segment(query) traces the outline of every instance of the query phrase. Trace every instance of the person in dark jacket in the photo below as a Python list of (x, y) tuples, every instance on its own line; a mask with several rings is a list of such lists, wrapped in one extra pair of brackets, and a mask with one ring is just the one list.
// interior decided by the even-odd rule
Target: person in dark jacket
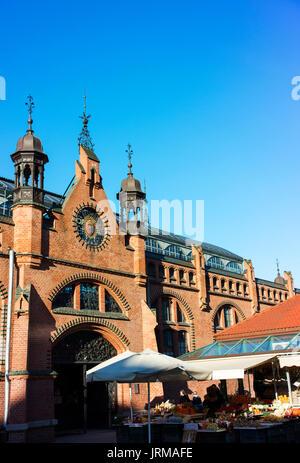
[(182, 404), (182, 403), (191, 402), (191, 401), (187, 394), (184, 390), (181, 390), (180, 393), (179, 403)]
[(215, 412), (225, 403), (225, 401), (220, 391), (216, 385), (211, 386), (207, 388), (207, 393), (204, 398), (203, 405), (207, 417), (213, 417), (215, 416)]
[(197, 393), (198, 392), (193, 392), (193, 396), (192, 401), (193, 405), (194, 405), (200, 410), (198, 411), (203, 410), (203, 406), (201, 398)]

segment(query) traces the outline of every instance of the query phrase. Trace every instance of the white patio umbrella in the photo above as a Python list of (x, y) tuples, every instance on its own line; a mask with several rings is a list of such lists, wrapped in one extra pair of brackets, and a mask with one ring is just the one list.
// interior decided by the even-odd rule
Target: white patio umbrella
[(139, 353), (135, 353), (127, 351), (87, 371), (87, 381), (116, 381), (120, 383), (130, 383), (134, 382), (139, 383), (144, 382), (148, 384), (148, 441), (151, 442), (150, 405), (150, 382), (155, 382), (184, 381), (198, 379), (203, 379), (200, 372), (196, 373), (189, 372), (185, 362), (175, 358), (147, 349)]

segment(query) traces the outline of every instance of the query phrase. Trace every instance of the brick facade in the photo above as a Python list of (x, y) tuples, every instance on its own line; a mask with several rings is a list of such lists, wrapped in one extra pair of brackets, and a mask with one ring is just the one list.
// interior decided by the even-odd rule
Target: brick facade
[[(277, 302), (275, 297), (291, 297), (294, 292), (292, 277), (286, 273), (284, 286), (255, 279), (252, 263), (244, 261), (245, 272), (241, 274), (206, 267), (202, 246), (192, 246), (192, 258), (188, 261), (149, 256), (145, 250), (145, 238), (144, 234), (128, 235), (120, 232), (118, 222), (108, 203), (102, 184), (97, 156), (80, 145), (80, 158), (75, 164), (75, 179), (71, 189), (60, 205), (51, 209), (50, 225), (45, 223), (45, 213), (50, 210), (42, 203), (31, 201), (18, 201), (12, 207), (12, 216), (0, 216), (0, 297), (1, 303), (0, 416), (3, 420), (4, 386), (4, 355), (8, 285), (8, 251), (10, 247), (15, 252), (9, 377), (10, 389), (10, 408), (8, 420), (9, 440), (13, 442), (44, 442), (53, 440), (55, 423), (54, 383), (56, 375), (53, 370), (52, 355), (53, 347), (70, 334), (91, 331), (101, 334), (120, 353), (127, 349), (138, 352), (146, 348), (164, 351), (164, 330), (168, 328), (178, 333), (182, 331), (186, 333), (188, 350), (196, 349), (213, 341), (216, 314), (225, 305), (232, 306), (240, 321)], [(84, 207), (94, 208), (98, 205), (105, 229), (103, 243), (96, 249), (86, 244), (76, 227), (76, 218), (79, 211)], [(89, 282), (99, 287), (99, 311), (81, 310), (79, 284)], [(176, 320), (162, 320), (161, 315), (161, 302), (164, 297), (177, 301), (183, 317), (177, 311)], [(74, 289), (73, 307), (53, 307), (55, 297), (72, 284)], [(180, 386), (155, 384), (152, 388), (151, 399), (163, 398), (164, 393), (178, 395)], [(139, 394), (133, 393), (133, 404), (135, 408), (144, 408), (147, 398), (146, 386), (140, 385)], [(118, 385), (118, 402), (121, 409), (129, 406), (128, 385)], [(117, 302), (120, 312), (105, 312), (105, 294), (109, 295)], [(197, 382), (184, 385), (191, 391), (197, 389), (203, 396), (208, 383)], [(232, 381), (227, 387), (237, 390), (237, 382)], [(179, 333), (174, 346), (179, 349)], [(152, 262), (152, 274), (147, 270)]]

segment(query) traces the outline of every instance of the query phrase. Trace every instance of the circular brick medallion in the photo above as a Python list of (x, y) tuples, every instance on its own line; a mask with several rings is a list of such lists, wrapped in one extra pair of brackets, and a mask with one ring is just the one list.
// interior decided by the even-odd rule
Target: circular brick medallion
[(95, 208), (89, 205), (84, 205), (77, 208), (73, 215), (73, 226), (76, 237), (82, 245), (91, 251), (100, 251), (107, 245), (110, 239), (108, 221), (103, 212), (97, 212)]

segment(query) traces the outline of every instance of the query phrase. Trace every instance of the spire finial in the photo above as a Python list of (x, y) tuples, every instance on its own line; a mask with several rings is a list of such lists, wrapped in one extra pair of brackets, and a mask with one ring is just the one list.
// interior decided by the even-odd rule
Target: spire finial
[(33, 121), (31, 115), (32, 117), (32, 112), (35, 105), (33, 101), (33, 99), (31, 95), (28, 95), (27, 100), (28, 98), (28, 102), (25, 102), (25, 104), (28, 108), (29, 116), (27, 121), (29, 125), (27, 132), (29, 135), (29, 133), (31, 134), (33, 133), (32, 126)]
[(279, 277), (280, 275), (279, 262), (277, 257), (276, 261), (277, 267), (277, 271)]
[(86, 114), (86, 94), (84, 89), (84, 97), (83, 95), (84, 101), (84, 108), (83, 115), (79, 116), (83, 121), (83, 126), (82, 130), (78, 139), (79, 143), (80, 144), (84, 146), (93, 150), (94, 146), (88, 130), (88, 125), (89, 119), (91, 116)]
[(129, 161), (128, 166), (129, 169), (128, 176), (132, 176), (132, 172), (131, 170), (132, 166), (131, 161), (131, 157), (133, 153), (133, 151), (132, 151), (130, 143), (128, 143), (128, 149), (126, 151), (128, 154)]

